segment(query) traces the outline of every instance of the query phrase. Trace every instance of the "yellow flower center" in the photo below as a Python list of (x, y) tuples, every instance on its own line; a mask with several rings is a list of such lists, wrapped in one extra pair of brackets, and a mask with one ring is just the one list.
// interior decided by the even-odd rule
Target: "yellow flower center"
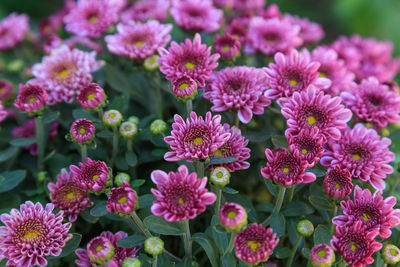
[(127, 199), (126, 197), (123, 197), (119, 199), (118, 202), (120, 204), (126, 203)]
[(92, 15), (91, 17), (90, 15), (89, 22), (92, 23), (96, 23), (98, 21), (98, 17), (96, 15)]
[(397, 256), (398, 252), (398, 251), (392, 248), (390, 250), (389, 248), (389, 253), (393, 256)]
[(96, 251), (99, 252), (102, 250), (102, 246), (100, 245), (96, 247)]
[(369, 214), (364, 213), (363, 212), (362, 217), (364, 220), (364, 221), (368, 222), (371, 218)]
[(87, 100), (89, 100), (89, 101), (93, 99), (95, 96), (95, 94), (90, 94), (87, 96)]
[(192, 69), (192, 71), (195, 67), (195, 65), (193, 63), (189, 62), (188, 61), (185, 65), (186, 68), (188, 69)]
[(289, 168), (285, 167), (283, 170), (283, 173), (288, 173), (289, 172)]
[(335, 185), (335, 188), (340, 189), (341, 189), (341, 187), (337, 182)]
[(289, 83), (291, 86), (295, 86), (299, 83), (295, 80), (291, 79), (290, 81), (289, 79)]
[(325, 250), (321, 250), (317, 252), (317, 256), (322, 258), (325, 257), (326, 257), (326, 251)]
[(222, 152), (219, 148), (215, 153), (215, 156), (222, 156)]
[(352, 252), (356, 251), (357, 247), (354, 241), (351, 241), (350, 244), (351, 246), (350, 247), (351, 251), (354, 251)]
[(130, 126), (126, 126), (125, 129), (126, 131), (130, 131), (131, 129), (131, 127)]
[(324, 78), (328, 76), (324, 73), (322, 72), (320, 72), (319, 74), (319, 78), (320, 77)]
[(139, 46), (143, 46), (144, 42), (142, 41), (139, 41), (135, 42), (135, 45), (141, 47)]
[(183, 90), (187, 88), (188, 86), (189, 88), (189, 84), (185, 83), (182, 83), (179, 87), (180, 90)]
[(203, 138), (199, 137), (196, 137), (193, 141), (193, 142), (195, 145), (199, 145), (203, 142)]
[(112, 113), (110, 114), (109, 115), (110, 118), (115, 118), (116, 116), (116, 114), (114, 113)]
[(74, 197), (74, 193), (73, 192), (69, 192), (71, 193), (66, 194), (66, 198), (68, 199), (72, 199)]
[(94, 181), (98, 179), (99, 177), (99, 175), (94, 175), (92, 179)]
[(223, 50), (226, 51), (230, 50), (231, 47), (227, 45), (223, 47)]
[(302, 149), (301, 152), (303, 155), (307, 154), (308, 150), (307, 152), (307, 149)]
[(79, 133), (81, 134), (85, 134), (86, 132), (86, 131), (83, 127), (79, 129)]
[(32, 103), (36, 101), (36, 98), (34, 97), (30, 97), (28, 101), (30, 103)]
[(249, 240), (247, 243), (247, 244), (252, 250), (254, 253), (261, 245), (261, 243), (253, 240)]
[(316, 123), (316, 120), (314, 116), (309, 116), (308, 118), (307, 116), (307, 121), (309, 125), (312, 125)]
[(353, 156), (353, 159), (358, 160), (360, 160), (361, 156), (357, 154), (353, 154), (352, 158)]
[(223, 177), (223, 173), (221, 172), (219, 172), (216, 174), (217, 178), (222, 178)]
[(230, 219), (234, 219), (236, 217), (237, 213), (233, 211), (232, 211), (228, 212), (227, 218), (228, 217)]
[(68, 76), (69, 75), (69, 71), (66, 69), (64, 69), (58, 73), (58, 77), (60, 78), (64, 78)]
[(35, 238), (38, 236), (38, 232), (36, 231), (30, 231), (24, 235), (25, 240), (26, 239), (30, 239)]
[(184, 202), (184, 200), (180, 197), (178, 200), (179, 205), (180, 204), (183, 204)]

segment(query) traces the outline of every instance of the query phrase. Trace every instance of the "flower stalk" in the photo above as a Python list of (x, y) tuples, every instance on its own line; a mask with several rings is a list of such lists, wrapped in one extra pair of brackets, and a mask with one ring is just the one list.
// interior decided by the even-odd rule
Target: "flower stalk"
[(36, 140), (38, 147), (38, 159), (37, 164), (39, 172), (40, 171), (44, 169), (43, 162), (45, 150), (46, 140), (45, 142), (46, 138), (44, 128), (44, 124), (43, 120), (41, 116), (37, 116), (35, 119), (35, 126)]
[(186, 257), (190, 260), (192, 259), (192, 244), (191, 235), (190, 231), (189, 220), (184, 220), (186, 221), (183, 221), (184, 234), (183, 235), (184, 244), (185, 252)]

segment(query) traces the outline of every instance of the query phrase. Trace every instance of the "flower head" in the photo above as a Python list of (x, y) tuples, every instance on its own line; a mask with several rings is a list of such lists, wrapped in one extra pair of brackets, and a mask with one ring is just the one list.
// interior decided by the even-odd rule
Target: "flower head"
[(117, 110), (112, 109), (105, 112), (104, 113), (103, 118), (103, 122), (106, 126), (111, 127), (116, 127), (120, 125), (122, 121), (122, 114)]
[(313, 267), (329, 267), (334, 263), (335, 259), (335, 254), (332, 249), (331, 247), (330, 247), (326, 244), (320, 244), (315, 246), (311, 249), (310, 256), (311, 263)]
[(229, 233), (233, 231), (237, 232), (241, 230), (243, 227), (247, 225), (247, 214), (244, 208), (240, 205), (236, 203), (233, 203), (225, 202), (219, 211), (219, 216), (221, 223)]
[(233, 36), (229, 34), (225, 34), (221, 36), (217, 35), (216, 35), (214, 43), (214, 50), (218, 53), (219, 53), (222, 59), (233, 59), (237, 57), (239, 55), (241, 47), (241, 44), (238, 39)]
[(45, 90), (41, 86), (31, 85), (26, 85), (20, 84), (20, 90), (19, 90), (16, 102), (15, 101), (14, 106), (23, 112), (34, 114), (39, 112), (43, 109), (46, 104), (47, 100), (47, 94)]
[(314, 128), (310, 128), (302, 129), (297, 132), (287, 132), (287, 138), (289, 146), (290, 151), (299, 150), (301, 157), (305, 160), (307, 160), (310, 166), (314, 166), (315, 163), (318, 162), (324, 151), (322, 147), (323, 140), (323, 136), (319, 134), (319, 131), (317, 127), (312, 127)]
[(160, 66), (159, 62), (158, 61), (160, 57), (158, 54), (154, 54), (153, 56), (149, 57), (144, 60), (143, 65), (146, 70), (151, 71), (158, 70)]
[(374, 241), (374, 239), (378, 232), (373, 231), (369, 232), (364, 229), (361, 221), (357, 221), (352, 225), (348, 227), (336, 226), (336, 235), (332, 236), (330, 244), (334, 251), (342, 255), (343, 259), (352, 266), (357, 267), (362, 267), (366, 265), (374, 263), (374, 259), (371, 257), (373, 253), (381, 249), (382, 245), (381, 243)]
[(157, 216), (163, 216), (167, 222), (180, 221), (190, 219), (194, 219), (198, 214), (203, 212), (206, 210), (206, 206), (214, 203), (216, 199), (216, 195), (210, 192), (206, 189), (207, 177), (202, 178), (198, 178), (196, 173), (189, 173), (187, 168), (184, 164), (178, 168), (178, 172), (169, 172), (168, 174), (160, 170), (156, 170), (152, 172), (151, 177), (152, 181), (157, 185), (157, 189), (150, 189), (157, 199), (153, 204), (151, 208), (152, 213)]
[(276, 235), (271, 228), (265, 228), (261, 225), (255, 223), (250, 225), (244, 230), (238, 233), (234, 240), (236, 257), (241, 260), (251, 264), (255, 264), (267, 260), (269, 256), (273, 251), (279, 242), (279, 238), (276, 238)]
[(212, 71), (218, 66), (219, 53), (211, 55), (211, 47), (207, 47), (207, 45), (201, 43), (201, 38), (200, 34), (195, 34), (193, 42), (187, 38), (184, 43), (179, 44), (173, 41), (168, 50), (162, 48), (159, 49), (160, 57), (159, 61), (160, 65), (160, 71), (164, 74), (169, 81), (173, 81), (185, 74), (195, 80), (199, 87), (203, 87), (206, 81), (210, 79)]
[(110, 213), (125, 214), (129, 214), (133, 212), (138, 206), (138, 198), (137, 194), (130, 186), (128, 182), (123, 182), (121, 186), (112, 188), (111, 193), (108, 198), (107, 205), (107, 209)]
[(122, 137), (123, 137), (126, 139), (131, 139), (135, 137), (138, 133), (138, 129), (136, 125), (137, 124), (131, 123), (133, 122), (126, 121), (121, 124), (119, 131)]
[(114, 255), (114, 248), (112, 244), (109, 239), (105, 237), (100, 236), (93, 238), (87, 245), (87, 253), (89, 258), (93, 263), (101, 265), (101, 264), (108, 263), (110, 260)]
[(178, 161), (182, 159), (194, 160), (197, 159), (205, 159), (218, 150), (224, 143), (228, 141), (232, 134), (225, 132), (223, 127), (220, 123), (222, 116), (216, 115), (212, 117), (211, 112), (207, 112), (204, 120), (202, 116), (198, 117), (195, 112), (191, 112), (190, 117), (185, 121), (178, 115), (173, 116), (175, 121), (172, 126), (171, 136), (164, 137), (164, 141), (170, 146), (173, 151), (172, 152), (168, 152), (164, 155), (164, 159), (168, 161)]
[(1, 100), (0, 101), (0, 122), (4, 121), (7, 117), (9, 115), (7, 111), (5, 110)]
[(138, 1), (135, 1), (132, 6), (125, 10), (121, 15), (121, 21), (124, 23), (128, 23), (132, 21), (145, 21), (151, 19), (155, 19), (159, 21), (163, 21), (167, 18), (168, 14), (169, 5), (170, 5), (169, 1), (159, 0), (142, 0)]
[(333, 198), (340, 199), (347, 197), (352, 192), (353, 186), (351, 179), (351, 175), (349, 171), (345, 168), (343, 169), (338, 166), (334, 166), (336, 167), (329, 168), (323, 182), (325, 192), (328, 196)]
[(155, 54), (159, 48), (164, 47), (170, 41), (171, 37), (169, 33), (172, 29), (172, 24), (160, 24), (158, 21), (150, 20), (144, 23), (136, 22), (131, 22), (128, 24), (121, 24), (117, 25), (117, 34), (105, 36), (105, 40), (110, 53), (129, 58), (133, 60), (143, 60)]
[(56, 184), (52, 183), (52, 182), (48, 184), (48, 188), (50, 192), (50, 198), (55, 207), (63, 211), (64, 212), (64, 216), (68, 216), (69, 221), (73, 222), (77, 220), (77, 215), (87, 207), (91, 207), (93, 203), (88, 196), (88, 192), (80, 186), (74, 181), (73, 174), (68, 172), (66, 169), (62, 169), (60, 173), (57, 176), (57, 180)]
[(286, 131), (286, 136), (301, 129), (308, 129), (316, 127), (318, 128), (320, 134), (324, 137), (324, 141), (329, 139), (338, 140), (341, 136), (340, 130), (347, 128), (347, 123), (351, 118), (352, 114), (350, 110), (346, 109), (340, 102), (340, 97), (333, 97), (329, 95), (325, 95), (322, 91), (318, 91), (316, 87), (310, 86), (308, 89), (302, 92), (295, 92), (292, 97), (282, 98), (277, 101), (281, 108), (282, 115), (286, 118), (286, 122), (289, 128)]
[(382, 258), (383, 258), (385, 263), (390, 264), (395, 264), (399, 262), (400, 260), (400, 252), (399, 248), (394, 245), (388, 244), (383, 247), (382, 254)]
[(79, 104), (84, 108), (90, 110), (95, 110), (104, 106), (105, 105), (105, 101), (107, 97), (103, 89), (98, 84), (94, 83), (89, 83), (88, 85), (81, 89), (76, 99)]
[(294, 26), (296, 26), (300, 27), (299, 36), (303, 41), (303, 44), (306, 45), (311, 44), (317, 42), (323, 38), (324, 36), (324, 32), (321, 26), (317, 23), (309, 21), (307, 18), (301, 18), (297, 16), (293, 16), (289, 14), (285, 14), (282, 19), (290, 23)]
[(271, 89), (266, 92), (271, 99), (277, 99), (283, 97), (290, 97), (296, 92), (300, 92), (305, 91), (311, 85), (315, 86), (318, 89), (323, 89), (327, 88), (331, 85), (331, 81), (327, 78), (319, 77), (318, 68), (320, 67), (320, 63), (312, 61), (310, 59), (306, 52), (298, 53), (297, 50), (291, 50), (289, 54), (285, 55), (281, 53), (278, 53), (274, 55), (275, 63), (270, 63), (268, 68), (263, 68), (269, 80)]
[(129, 258), (125, 258), (125, 259), (122, 263), (121, 267), (141, 267), (142, 265), (141, 266), (141, 262), (138, 258), (132, 257), (127, 257)]
[(233, 2), (233, 9), (240, 12), (249, 12), (256, 11), (260, 10), (265, 6), (266, 0), (232, 0)]
[(224, 167), (216, 167), (211, 171), (210, 180), (213, 184), (221, 188), (225, 187), (228, 183), (229, 185), (231, 175), (229, 171)]
[(145, 252), (153, 256), (154, 257), (161, 254), (164, 250), (164, 243), (162, 239), (158, 237), (153, 236), (151, 237), (146, 239), (144, 244), (144, 248)]
[(126, 120), (133, 123), (137, 126), (139, 125), (140, 119), (136, 116), (131, 116)]
[(11, 13), (11, 14), (4, 18), (0, 22), (0, 51), (2, 51), (14, 48), (18, 44), (23, 41), (25, 36), (29, 30), (28, 16), (24, 14), (19, 15), (15, 13)]
[(242, 123), (249, 123), (252, 118), (253, 114), (260, 115), (264, 113), (264, 107), (271, 105), (271, 101), (266, 95), (268, 87), (268, 80), (260, 69), (244, 66), (239, 66), (232, 68), (226, 68), (218, 72), (214, 72), (210, 82), (206, 88), (203, 97), (210, 100), (213, 104), (211, 111), (220, 112), (231, 109), (234, 109), (238, 111), (238, 117)]
[(102, 161), (94, 161), (89, 158), (85, 158), (87, 163), (79, 163), (79, 169), (77, 166), (73, 165), (70, 166), (70, 170), (73, 175), (75, 182), (80, 185), (83, 189), (97, 191), (95, 192), (100, 192), (105, 186), (109, 178), (109, 171), (108, 167), (106, 163)]
[(78, 119), (74, 121), (70, 129), (70, 134), (73, 141), (78, 143), (81, 144), (87, 144), (91, 142), (94, 137), (95, 131), (95, 127), (92, 121), (88, 119), (82, 118), (84, 119)]
[(165, 121), (158, 119), (154, 121), (153, 121), (150, 126), (150, 130), (153, 134), (158, 135), (162, 135), (165, 131), (167, 127), (167, 125)]
[(47, 266), (47, 261), (45, 257), (50, 256), (59, 256), (66, 243), (72, 236), (68, 232), (72, 223), (67, 223), (63, 224), (63, 211), (53, 214), (54, 204), (46, 204), (45, 209), (39, 202), (35, 204), (30, 201), (20, 205), (20, 210), (12, 209), (10, 214), (3, 213), (0, 218), (4, 226), (0, 226), (0, 249), (2, 256), (13, 262), (19, 266), (34, 266), (38, 265), (43, 266)]
[(188, 100), (193, 100), (198, 93), (197, 88), (197, 84), (195, 80), (194, 80), (190, 77), (186, 75), (183, 75), (182, 77), (175, 79), (177, 80), (172, 81), (172, 91), (174, 95), (177, 99), (182, 101), (185, 102)]
[(4, 100), (8, 98), (9, 98), (13, 90), (13, 85), (9, 82), (5, 80), (0, 80), (0, 100)]
[(304, 219), (300, 221), (299, 222), (297, 225), (297, 231), (300, 235), (304, 237), (308, 237), (312, 235), (314, 231), (314, 227), (311, 221), (307, 220), (308, 219)]
[(130, 178), (129, 174), (123, 172), (119, 172), (115, 177), (114, 181), (116, 186), (122, 186), (124, 182), (125, 182), (129, 184), (131, 177)]
[(261, 173), (264, 178), (273, 180), (274, 181), (285, 186), (290, 186), (296, 184), (305, 183), (309, 183), (315, 181), (316, 177), (312, 172), (304, 172), (308, 166), (308, 162), (301, 157), (299, 151), (290, 152), (284, 148), (279, 148), (271, 151), (268, 147), (265, 151), (265, 154), (267, 158), (267, 166), (261, 169)]
[(330, 140), (326, 145), (325, 151), (320, 161), (323, 166), (329, 167), (338, 166), (343, 169), (348, 169), (353, 177), (369, 183), (375, 188), (381, 190), (385, 188), (385, 181), (386, 175), (393, 172), (393, 168), (388, 164), (394, 160), (394, 154), (388, 148), (391, 144), (391, 140), (388, 138), (381, 138), (374, 129), (368, 129), (361, 124), (357, 124), (353, 129), (348, 128), (343, 130), (341, 139), (337, 141)]

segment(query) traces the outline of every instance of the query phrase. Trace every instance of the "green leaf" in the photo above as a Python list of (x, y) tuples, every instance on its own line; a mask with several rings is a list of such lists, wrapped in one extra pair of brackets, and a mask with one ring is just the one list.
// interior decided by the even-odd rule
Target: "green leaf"
[(214, 241), (209, 238), (206, 234), (202, 233), (197, 233), (193, 235), (192, 240), (200, 245), (206, 253), (213, 267), (218, 267), (219, 265), (219, 254), (218, 249)]
[(225, 187), (221, 190), (225, 193), (230, 194), (236, 194), (240, 192), (234, 189), (229, 187)]
[(209, 229), (211, 234), (209, 235), (213, 238), (219, 249), (221, 254), (223, 254), (225, 250), (228, 245), (228, 237), (227, 233), (225, 229), (220, 223), (220, 221), (217, 216), (213, 215), (211, 221), (211, 226), (207, 229)]
[(307, 259), (309, 258), (310, 254), (310, 249), (306, 248), (302, 248), (301, 253), (303, 256), (304, 257)]
[(281, 236), (284, 234), (286, 226), (286, 222), (285, 218), (282, 213), (274, 213), (271, 215), (270, 224), (271, 226), (274, 231), (277, 235), (277, 236)]
[(75, 120), (78, 119), (82, 118), (86, 118), (95, 122), (101, 121), (99, 119), (90, 113), (86, 110), (81, 108), (78, 109), (74, 109), (72, 112), (72, 115)]
[(130, 151), (129, 151), (125, 153), (125, 159), (129, 166), (132, 167), (136, 166), (137, 162), (137, 157), (135, 153)]
[(277, 196), (278, 188), (278, 186), (273, 184), (271, 181), (272, 180), (262, 178), (264, 182), (264, 183), (267, 187), (267, 188), (271, 194), (272, 195), (275, 197)]
[(56, 120), (59, 116), (60, 112), (56, 111), (57, 112), (44, 112), (42, 116), (42, 119), (45, 124), (48, 124)]
[(330, 203), (326, 197), (322, 197), (317, 195), (310, 195), (309, 198), (310, 203), (316, 208), (318, 209), (325, 210), (331, 210), (333, 207), (332, 203)]
[(13, 171), (7, 171), (0, 174), (0, 177), (2, 177), (0, 184), (0, 193), (8, 191), (13, 189), (14, 188), (25, 179), (27, 173), (26, 170), (15, 170)]
[(136, 179), (131, 182), (131, 187), (136, 187), (136, 188), (141, 186), (147, 181), (143, 179)]
[(206, 165), (208, 166), (213, 165), (226, 163), (230, 163), (235, 161), (238, 159), (235, 157), (229, 157), (225, 158), (215, 157), (214, 158), (210, 158), (210, 160), (208, 164)]
[(312, 214), (314, 211), (314, 209), (309, 205), (303, 202), (297, 201), (293, 202), (291, 202), (287, 205), (282, 208), (282, 214), (285, 216), (300, 216)]
[(215, 224), (217, 225), (213, 225), (215, 226), (213, 227), (216, 232), (221, 233), (225, 233), (225, 234), (227, 233), (225, 228), (220, 224)]
[(36, 143), (36, 139), (34, 138), (16, 138), (18, 139), (14, 139), (10, 141), (10, 143), (11, 145), (19, 147), (24, 146), (28, 146), (33, 144)]
[(326, 171), (324, 170), (314, 168), (312, 169), (308, 169), (305, 171), (310, 172), (311, 172), (315, 174), (317, 178), (318, 177), (322, 177), (326, 175)]
[(251, 142), (264, 142), (268, 140), (271, 136), (271, 134), (275, 132), (275, 129), (271, 127), (267, 128), (263, 128), (257, 131), (246, 131), (245, 135), (243, 136)]
[(284, 259), (289, 257), (291, 253), (291, 249), (285, 247), (281, 247), (274, 251), (274, 253), (275, 257), (279, 259)]
[(134, 235), (121, 239), (117, 241), (117, 245), (124, 248), (130, 248), (138, 246), (138, 245), (142, 245), (146, 239), (146, 237), (142, 235)]
[(105, 129), (101, 131), (97, 133), (96, 132), (96, 136), (102, 138), (111, 138), (113, 137), (113, 133), (109, 130), (107, 129)]
[(227, 253), (229, 254), (225, 254), (222, 259), (222, 266), (225, 267), (236, 267), (237, 264), (235, 256), (231, 253)]
[(148, 207), (152, 205), (154, 200), (155, 201), (157, 200), (153, 194), (146, 194), (141, 196), (140, 195), (138, 202), (139, 200), (139, 207), (142, 208)]
[(266, 212), (271, 213), (273, 211), (274, 205), (271, 203), (261, 203), (259, 204), (255, 207), (256, 211), (261, 212)]
[(273, 135), (271, 138), (271, 140), (273, 144), (276, 148), (281, 148), (279, 147), (285, 148), (289, 147), (288, 146), (286, 137), (284, 136)]
[(18, 147), (12, 146), (10, 146), (10, 147), (6, 149), (1, 152), (0, 153), (0, 162), (4, 162), (10, 159), (17, 154), (19, 150)]
[(50, 260), (55, 259), (67, 256), (74, 252), (78, 247), (81, 241), (82, 237), (82, 235), (80, 234), (75, 233), (71, 234), (73, 235), (72, 237), (66, 244), (62, 249), (62, 251), (60, 255), (55, 257), (52, 256), (47, 258)]
[(171, 235), (178, 236), (183, 234), (183, 230), (180, 222), (172, 222), (174, 223), (167, 222), (163, 217), (153, 216), (155, 215), (150, 215), (144, 219), (144, 222), (148, 229), (155, 233), (165, 235)]
[(314, 240), (314, 245), (316, 245), (324, 243), (329, 245), (329, 243), (332, 237), (328, 228), (324, 225), (318, 225), (314, 232), (313, 238)]
[(106, 206), (107, 202), (105, 201), (100, 201), (95, 204), (95, 205), (90, 211), (90, 215), (94, 216), (95, 217), (100, 217), (106, 215), (108, 212)]

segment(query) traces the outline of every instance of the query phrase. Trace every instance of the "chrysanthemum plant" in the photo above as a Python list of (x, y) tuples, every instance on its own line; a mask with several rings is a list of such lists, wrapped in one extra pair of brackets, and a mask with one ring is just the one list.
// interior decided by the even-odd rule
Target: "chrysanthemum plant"
[(280, 11), (277, 5), (266, 5), (265, 0), (195, 0), (179, 1), (143, 0), (132, 2), (120, 0), (67, 0), (61, 9), (38, 23), (38, 31), (34, 31), (27, 14), (11, 14), (0, 21), (0, 123), (0, 265), (15, 266), (149, 266), (211, 266), (215, 267), (254, 266), (384, 266), (399, 262), (400, 216), (397, 200), (400, 195), (399, 181), (400, 127), (400, 97), (395, 77), (400, 67), (400, 59), (392, 57), (393, 43), (359, 36), (340, 37), (332, 43), (324, 42), (322, 26), (307, 19)]

